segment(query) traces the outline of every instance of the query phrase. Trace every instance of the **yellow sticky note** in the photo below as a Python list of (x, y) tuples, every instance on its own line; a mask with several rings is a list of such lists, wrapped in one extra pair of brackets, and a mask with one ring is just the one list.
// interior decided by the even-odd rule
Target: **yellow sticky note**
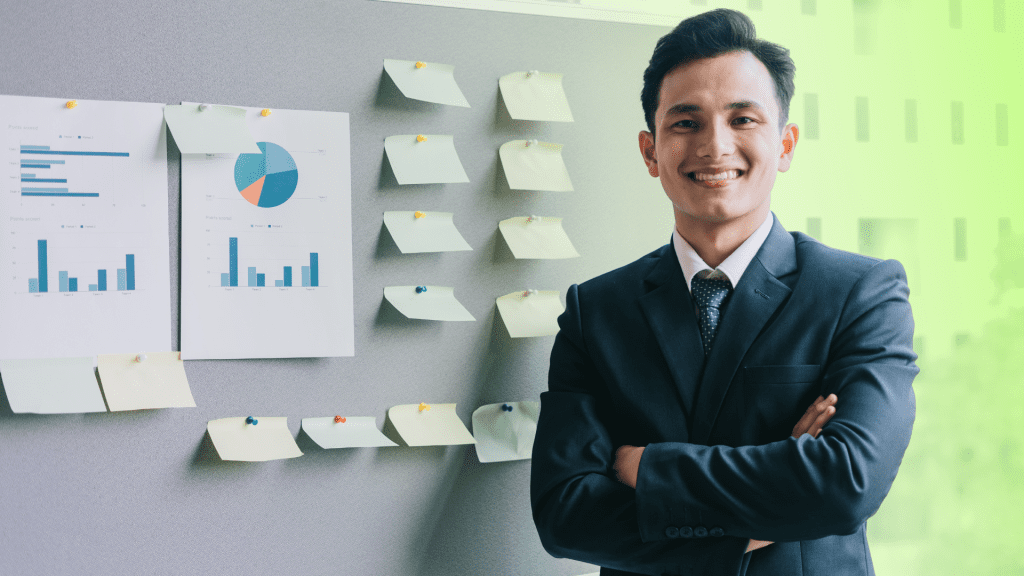
[(573, 187), (561, 154), (564, 145), (544, 142), (523, 140), (513, 140), (502, 145), (499, 149), (499, 154), (505, 175), (511, 189), (518, 190), (555, 191), (572, 191)]
[(454, 66), (436, 63), (385, 59), (384, 64), (385, 70), (402, 93), (408, 98), (434, 103), (463, 107), (471, 107), (459, 88), (454, 77)]
[(525, 216), (507, 219), (499, 222), (499, 229), (513, 254), (518, 259), (561, 259), (579, 257), (579, 255), (562, 227), (562, 218), (554, 217), (541, 217), (538, 221)]
[(207, 431), (221, 459), (235, 461), (265, 461), (298, 457), (303, 455), (287, 427), (287, 417), (271, 417), (255, 416), (256, 424), (248, 424), (245, 417), (232, 417), (208, 421)]
[(374, 417), (354, 417), (348, 416), (341, 422), (336, 422), (334, 417), (302, 418), (301, 427), (311, 439), (324, 449), (365, 447), (380, 447), (397, 446), (397, 444), (386, 437), (377, 429)]
[(560, 291), (537, 290), (532, 292), (526, 291), (518, 291), (497, 298), (496, 303), (507, 330), (512, 338), (545, 336), (557, 334), (559, 327), (557, 321), (558, 316), (565, 310), (559, 298)]
[[(454, 139), (452, 135), (396, 135), (385, 138), (385, 150), (398, 184), (464, 183), (469, 181), (454, 146)], [(417, 136), (425, 136), (424, 141), (418, 141)]]
[(396, 244), (403, 253), (413, 253), (459, 251), (473, 250), (455, 227), (452, 213), (441, 212), (388, 211), (384, 213), (384, 222)]
[(523, 401), (484, 405), (475, 410), (472, 417), (473, 433), (476, 443), (476, 449), (479, 460), (483, 463), (527, 459), (532, 458), (532, 451), (540, 408), (540, 402)]
[[(430, 286), (392, 286), (384, 288), (384, 296), (397, 310), (410, 319), (415, 319), (445, 321), (475, 321), (474, 317), (455, 299), (453, 287)], [(427, 288), (418, 293), (417, 288)]]
[(504, 75), (498, 81), (503, 100), (511, 118), (521, 120), (573, 122), (573, 117), (562, 84), (562, 74), (522, 71)]
[(426, 446), (474, 444), (475, 440), (456, 413), (456, 404), (430, 404), (430, 409), (421, 411), (418, 404), (392, 406), (388, 411), (388, 417), (393, 427), (407, 446)]
[(246, 120), (246, 110), (241, 108), (209, 105), (205, 110), (194, 104), (168, 105), (164, 107), (164, 117), (179, 150), (182, 154), (249, 153), (258, 154), (262, 153), (250, 132)]
[(137, 354), (111, 354), (98, 356), (98, 367), (101, 385), (110, 410), (114, 411), (176, 407), (196, 407), (190, 390), (182, 361), (178, 352), (145, 353), (146, 358), (142, 361), (136, 361)]
[(105, 412), (106, 408), (94, 371), (92, 357), (80, 357), (0, 361), (0, 374), (13, 413), (51, 414)]

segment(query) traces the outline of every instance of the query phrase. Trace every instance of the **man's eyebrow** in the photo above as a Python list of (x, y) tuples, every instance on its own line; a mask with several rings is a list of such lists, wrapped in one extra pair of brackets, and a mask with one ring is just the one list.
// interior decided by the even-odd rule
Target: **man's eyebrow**
[[(702, 108), (693, 104), (678, 104), (669, 108), (667, 115), (679, 114), (693, 112), (698, 112), (702, 111)], [(762, 105), (755, 101), (738, 101), (726, 105), (723, 109), (738, 109), (754, 107), (754, 108), (763, 109)]]

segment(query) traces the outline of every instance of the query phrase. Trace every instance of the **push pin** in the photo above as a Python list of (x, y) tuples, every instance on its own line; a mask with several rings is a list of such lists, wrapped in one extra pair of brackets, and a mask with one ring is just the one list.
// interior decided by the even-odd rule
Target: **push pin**
[(206, 111), (210, 109), (211, 108), (211, 104), (207, 104), (203, 103), (205, 104), (200, 104), (199, 107), (200, 111)]
[(537, 70), (531, 70), (527, 72), (527, 77), (531, 77), (539, 75), (539, 71)]
[(266, 108), (261, 110), (261, 116), (266, 117), (270, 116), (273, 112), (269, 109)]
[(416, 136), (416, 141), (420, 143), (427, 141), (427, 137), (421, 134)]
[(526, 146), (528, 147), (533, 146), (537, 146), (539, 141), (535, 139), (531, 139), (526, 141)]
[(146, 354), (144, 353), (138, 353), (134, 359), (135, 362), (144, 362), (147, 358)]
[(426, 64), (425, 63), (421, 61), (417, 61), (415, 64), (415, 68), (418, 69), (420, 69), (425, 68)]
[(421, 402), (418, 408), (419, 412), (428, 411), (431, 409), (430, 405)]
[(65, 105), (67, 109), (72, 109), (76, 107), (77, 105), (77, 100), (68, 100)]
[(428, 290), (426, 286), (417, 286), (415, 290), (417, 294), (424, 293)]
[(503, 411), (508, 412), (512, 412), (514, 408), (510, 405), (506, 403), (507, 404), (502, 404), (501, 409)]
[(419, 219), (420, 219), (425, 217), (425, 213), (421, 211), (418, 211), (414, 212), (414, 218)]
[(248, 416), (245, 420), (246, 424), (257, 425), (259, 421), (252, 416)]
[(339, 415), (334, 416), (334, 422), (337, 423), (344, 423), (346, 422), (346, 418)]
[(534, 215), (532, 215), (527, 218), (527, 223), (535, 222), (539, 222), (541, 221), (541, 217)]
[(522, 295), (523, 298), (533, 295), (537, 295), (538, 291), (534, 289), (528, 289), (523, 292)]

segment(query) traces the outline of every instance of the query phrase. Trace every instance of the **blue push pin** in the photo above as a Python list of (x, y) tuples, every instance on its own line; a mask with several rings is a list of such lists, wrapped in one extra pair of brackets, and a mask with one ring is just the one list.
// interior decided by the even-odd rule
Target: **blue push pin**
[(504, 411), (509, 412), (513, 411), (513, 407), (508, 404), (504, 404), (501, 406), (501, 410)]
[(248, 416), (246, 419), (246, 424), (257, 425), (259, 421), (252, 416)]
[(427, 287), (425, 286), (417, 286), (415, 290), (417, 294), (422, 293), (423, 293), (427, 291)]

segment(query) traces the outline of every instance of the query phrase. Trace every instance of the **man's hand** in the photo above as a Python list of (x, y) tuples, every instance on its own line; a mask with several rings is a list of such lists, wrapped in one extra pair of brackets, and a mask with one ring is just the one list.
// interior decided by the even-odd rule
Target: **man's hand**
[(639, 464), (644, 448), (627, 445), (623, 445), (616, 450), (615, 459), (613, 466), (617, 480), (630, 487), (635, 489), (637, 480)]

